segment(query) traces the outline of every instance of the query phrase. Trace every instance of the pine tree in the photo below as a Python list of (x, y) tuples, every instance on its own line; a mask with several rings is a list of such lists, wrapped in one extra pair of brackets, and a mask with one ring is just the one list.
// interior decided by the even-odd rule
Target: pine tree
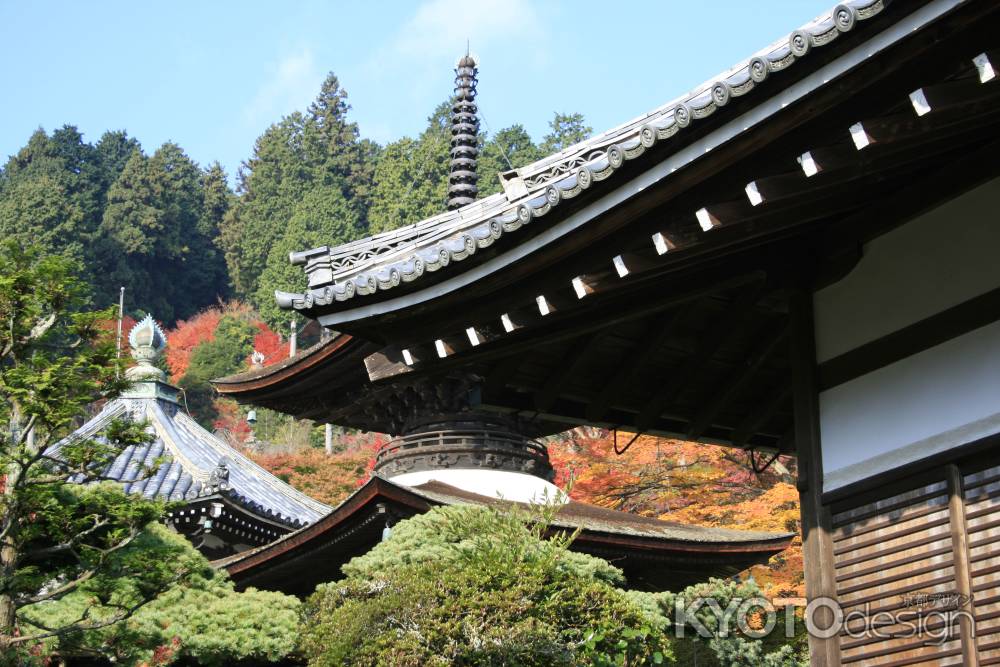
[(487, 137), (483, 144), (480, 155), (478, 168), (480, 177), (479, 184), (480, 198), (503, 190), (498, 175), (503, 172), (521, 167), (544, 157), (544, 153), (532, 140), (530, 136), (522, 125), (516, 124), (498, 131), (493, 137)]
[(275, 330), (283, 330), (290, 316), (276, 306), (274, 290), (302, 291), (306, 288), (305, 277), (300, 267), (291, 265), (289, 261), (289, 253), (326, 245), (334, 245), (346, 242), (355, 237), (358, 227), (357, 212), (340, 190), (334, 187), (312, 189), (296, 206), (283, 234), (272, 246), (265, 269), (262, 273), (253, 299), (262, 318)]
[(374, 234), (411, 224), (445, 210), (448, 184), (450, 136), (449, 128), (450, 102), (443, 102), (428, 119), (428, 126), (416, 141), (406, 137), (385, 146), (375, 168), (375, 182), (369, 218), (369, 233)]
[(220, 238), (234, 291), (243, 298), (255, 293), (258, 278), (265, 267), (271, 245), (280, 238), (296, 202), (300, 200), (311, 184), (311, 175), (303, 147), (303, 129), (305, 118), (296, 111), (270, 127), (256, 140), (252, 157), (242, 165), (238, 175), (237, 191), (240, 197), (224, 217)]
[[(335, 245), (365, 236), (368, 230), (367, 221), (373, 169), (379, 150), (376, 144), (360, 139), (356, 124), (348, 121), (347, 93), (341, 88), (335, 75), (330, 74), (324, 82), (319, 94), (306, 113), (292, 113), (270, 127), (256, 142), (253, 155), (241, 168), (238, 187), (239, 199), (224, 217), (220, 239), (236, 294), (250, 300), (272, 324), (277, 316), (273, 294), (274, 289), (292, 289), (302, 281), (302, 271), (288, 264), (288, 253), (320, 245)], [(293, 219), (307, 209), (316, 212), (318, 219), (308, 221)]]
[(371, 142), (360, 140), (357, 124), (347, 120), (347, 114), (351, 107), (347, 101), (347, 92), (341, 88), (338, 78), (331, 72), (327, 76), (317, 97), (308, 109), (304, 131), (305, 149), (314, 172), (314, 184), (321, 186), (339, 186), (347, 199), (357, 211), (359, 220), (364, 223), (371, 194), (371, 186), (377, 146)]
[(47, 252), (66, 256), (78, 261), (91, 261), (90, 247), (99, 223), (102, 194), (98, 157), (92, 146), (83, 142), (82, 135), (73, 126), (64, 126), (50, 136), (40, 129), (33, 133), (26, 146), (8, 161), (0, 178), (0, 236), (38, 244)]
[(201, 186), (202, 173), (175, 143), (166, 143), (149, 158), (135, 152), (109, 191), (102, 227), (105, 238), (103, 259), (111, 279), (130, 288), (131, 300), (147, 310), (155, 312), (168, 322), (191, 315), (220, 296), (221, 260), (208, 233), (204, 216), (204, 197)]
[(586, 125), (584, 116), (578, 113), (562, 114), (557, 112), (549, 123), (550, 131), (543, 139), (541, 147), (542, 152), (546, 154), (554, 153), (586, 139), (594, 132), (591, 127)]

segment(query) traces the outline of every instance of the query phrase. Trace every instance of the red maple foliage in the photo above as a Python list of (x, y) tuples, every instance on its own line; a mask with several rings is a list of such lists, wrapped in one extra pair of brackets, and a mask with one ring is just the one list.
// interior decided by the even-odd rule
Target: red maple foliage
[(171, 378), (175, 382), (179, 381), (187, 372), (194, 349), (200, 344), (214, 339), (216, 329), (223, 315), (223, 309), (217, 306), (201, 311), (189, 320), (180, 320), (173, 329), (167, 332), (168, 345), (165, 352), (166, 361)]
[[(265, 366), (280, 362), (288, 356), (288, 344), (283, 341), (280, 335), (270, 329), (266, 323), (260, 321), (255, 323), (260, 331), (255, 335), (253, 343), (254, 350), (264, 355), (263, 365)], [(248, 364), (251, 363), (248, 357)]]

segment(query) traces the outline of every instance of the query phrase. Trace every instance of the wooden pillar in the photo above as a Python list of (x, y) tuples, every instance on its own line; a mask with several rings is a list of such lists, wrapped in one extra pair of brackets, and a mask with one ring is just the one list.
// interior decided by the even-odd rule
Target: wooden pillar
[(963, 483), (961, 472), (956, 464), (949, 464), (945, 467), (949, 497), (949, 511), (956, 591), (964, 597), (965, 603), (958, 611), (970, 613), (968, 615), (962, 614), (959, 618), (963, 663), (964, 667), (978, 667), (979, 663), (974, 618), (974, 608), (972, 600), (972, 587)]
[[(790, 295), (790, 348), (794, 413), (794, 436), (798, 460), (798, 486), (802, 524), (806, 591), (809, 601), (822, 597), (837, 600), (830, 511), (821, 503), (823, 470), (821, 454), (818, 384), (811, 290), (798, 288)], [(841, 664), (840, 659), (839, 637), (835, 635), (826, 639), (810, 636), (809, 640), (811, 664), (816, 667), (833, 667)], [(829, 609), (821, 608), (816, 615), (817, 626), (825, 628), (834, 620)]]

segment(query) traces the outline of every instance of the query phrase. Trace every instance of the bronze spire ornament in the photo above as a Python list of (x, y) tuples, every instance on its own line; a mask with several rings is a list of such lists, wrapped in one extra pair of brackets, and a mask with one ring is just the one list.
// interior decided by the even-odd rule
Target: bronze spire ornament
[(452, 118), (451, 158), (448, 195), (448, 210), (454, 210), (474, 202), (478, 193), (477, 182), (478, 131), (479, 125), (475, 101), (478, 69), (476, 60), (468, 52), (457, 61)]

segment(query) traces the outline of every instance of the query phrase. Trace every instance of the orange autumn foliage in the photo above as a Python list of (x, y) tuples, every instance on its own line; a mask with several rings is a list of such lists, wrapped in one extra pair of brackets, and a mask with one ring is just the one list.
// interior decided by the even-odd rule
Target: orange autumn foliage
[(255, 461), (270, 472), (303, 493), (332, 506), (337, 505), (368, 479), (374, 466), (376, 450), (384, 444), (385, 437), (378, 434), (346, 435), (341, 437), (333, 454), (328, 456), (323, 449), (309, 448), (290, 453), (269, 454), (265, 453), (251, 455)]
[[(645, 436), (640, 437), (620, 456), (613, 451), (615, 433), (597, 429), (581, 428), (556, 436), (548, 443), (550, 456), (557, 473), (556, 483), (564, 486), (572, 481), (570, 495), (580, 501), (668, 520), (703, 526), (781, 532), (799, 532), (798, 498), (789, 461), (783, 459), (759, 476), (751, 470), (744, 453), (723, 447)], [(749, 571), (767, 594), (797, 596), (804, 595), (800, 539), (796, 539), (791, 548), (776, 556), (765, 566), (756, 566)], [(633, 434), (617, 433), (619, 450), (631, 440)]]
[[(253, 348), (264, 355), (264, 366), (279, 362), (287, 356), (287, 344), (283, 343), (280, 335), (273, 331), (259, 317), (249, 305), (234, 300), (204, 309), (190, 319), (179, 321), (174, 328), (167, 332), (168, 346), (165, 353), (168, 368), (172, 381), (178, 381), (187, 373), (194, 350), (203, 343), (214, 340), (216, 331), (222, 318), (229, 316), (248, 322), (258, 329), (253, 341)], [(248, 354), (246, 361), (247, 368), (251, 367), (251, 358)]]

